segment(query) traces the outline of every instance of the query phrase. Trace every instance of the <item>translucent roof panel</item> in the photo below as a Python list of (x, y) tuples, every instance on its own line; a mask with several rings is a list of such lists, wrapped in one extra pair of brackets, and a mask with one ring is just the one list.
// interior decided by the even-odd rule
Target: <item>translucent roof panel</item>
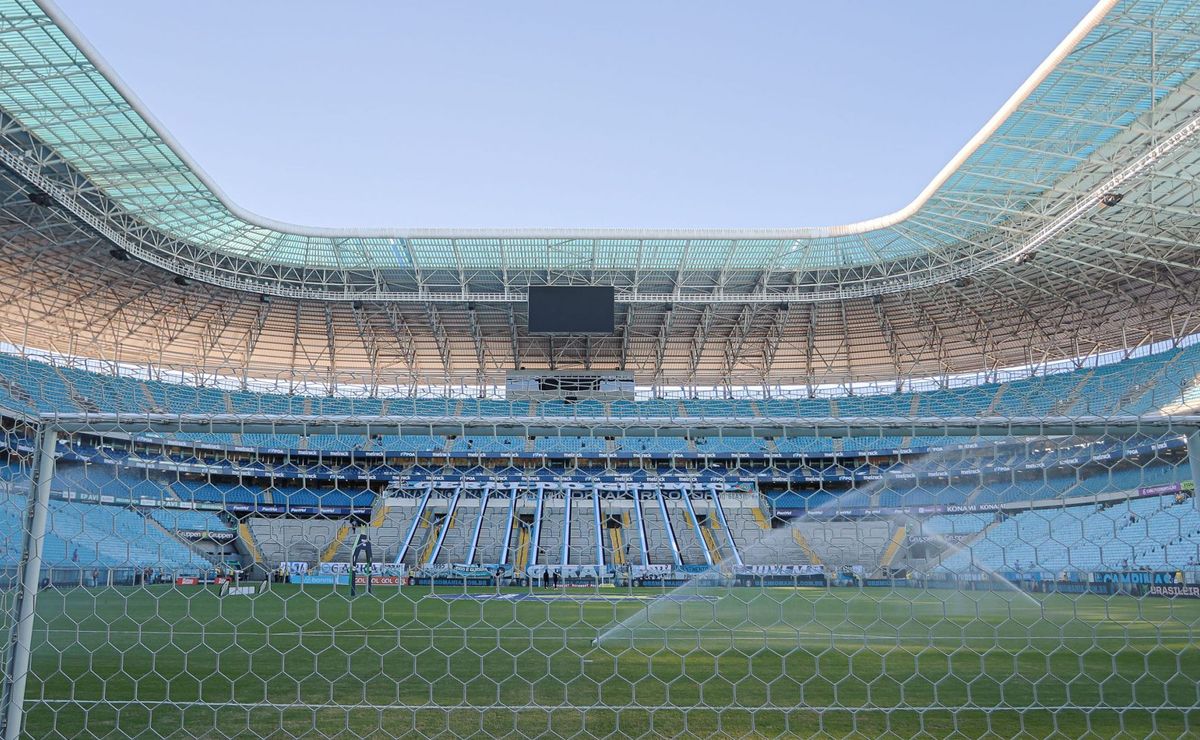
[(1066, 178), (1107, 142), (1200, 71), (1200, 12), (1191, 0), (1101, 2), (976, 137), (907, 208), (879, 219), (843, 226), (756, 230), (440, 230), (414, 229), (338, 231), (281, 224), (250, 214), (233, 205), (157, 124), (55, 8), (29, 0), (0, 0), (0, 109), (55, 152), (129, 215), (169, 238), (221, 254), (270, 265), (351, 270), (502, 269), (555, 270), (773, 270), (806, 271), (853, 268), (909, 259), (948, 248), (998, 228)]

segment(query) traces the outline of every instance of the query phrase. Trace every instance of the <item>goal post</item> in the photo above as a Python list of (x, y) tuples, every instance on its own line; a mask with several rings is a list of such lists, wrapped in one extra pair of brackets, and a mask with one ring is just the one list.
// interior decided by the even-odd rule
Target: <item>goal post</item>
[(21, 549), (20, 574), (16, 595), (12, 608), (16, 619), (11, 619), (3, 694), (3, 733), (6, 740), (19, 738), (24, 727), (24, 713), (25, 691), (29, 672), (37, 598), (42, 576), (42, 555), (49, 509), (49, 502), (58, 433), (52, 426), (43, 425), (38, 428), (33, 466), (35, 471), (29, 496)]

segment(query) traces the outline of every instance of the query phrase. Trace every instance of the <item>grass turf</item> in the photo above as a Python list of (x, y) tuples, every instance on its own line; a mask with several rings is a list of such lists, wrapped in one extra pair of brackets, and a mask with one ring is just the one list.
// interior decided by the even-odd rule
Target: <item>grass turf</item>
[(214, 589), (169, 587), (48, 591), (40, 595), (27, 700), (30, 736), (163, 736), (214, 737), (330, 735), (365, 736), (753, 736), (946, 736), (1179, 737), (1200, 734), (1200, 601), (1129, 598), (898, 589), (697, 589), (684, 593), (690, 600), (656, 599), (660, 590), (607, 590), (614, 600), (574, 599), (606, 592), (572, 591), (544, 600), (515, 589), (487, 599), (488, 591), (384, 587), (353, 600), (329, 586), (278, 586), (254, 596), (220, 598)]

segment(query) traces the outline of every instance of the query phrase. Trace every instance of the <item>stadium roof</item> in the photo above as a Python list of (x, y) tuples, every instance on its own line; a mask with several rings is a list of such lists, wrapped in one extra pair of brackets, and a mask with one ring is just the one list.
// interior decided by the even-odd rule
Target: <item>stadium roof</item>
[[(1095, 199), (1096, 178), (1082, 178), (1055, 194), (1053, 207), (1030, 224), (1026, 214), (1071, 173), (1117, 174), (1097, 167), (1097, 153), (1156, 103), (1183, 85), (1200, 67), (1192, 1), (1099, 3), (985, 126), (908, 206), (893, 214), (854, 224), (817, 228), (726, 230), (584, 229), (457, 230), (453, 229), (327, 230), (273, 222), (240, 209), (196, 165), (50, 2), (3, 0), (0, 7), (5, 23), (0, 39), (5, 78), (0, 86), (0, 108), (89, 182), (106, 204), (156, 232), (155, 236), (125, 234), (130, 253), (182, 274), (244, 289), (251, 277), (261, 291), (264, 271), (247, 263), (321, 272), (302, 280), (294, 271), (292, 281), (317, 293), (344, 294), (344, 287), (385, 301), (391, 293), (410, 293), (401, 274), (450, 269), (528, 271), (772, 270), (805, 272), (870, 268), (817, 290), (828, 298), (906, 288), (931, 281), (952, 280), (987, 268), (1027, 247), (1040, 226), (1081, 198)], [(1148, 62), (1150, 32), (1133, 32), (1153, 17), (1156, 30), (1157, 73)], [(370, 288), (349, 276), (329, 276), (327, 270), (371, 273)], [(95, 209), (76, 193), (64, 192), (59, 201), (75, 201), (82, 210)], [(489, 293), (520, 293), (519, 284), (494, 285)], [(877, 267), (905, 261), (899, 271)]]
[[(328, 231), (270, 222), (231, 205), (52, 5), (31, 0), (0, 0), (0, 342), (133, 363), (220, 367), (240, 373), (319, 373), (331, 382), (342, 375), (481, 378), (515, 366), (622, 367), (659, 381), (812, 383), (950, 374), (1032, 364), (1179, 337), (1197, 330), (1200, 140), (1200, 0), (1104, 0), (1093, 10), (988, 123), (909, 206), (894, 214), (847, 226), (772, 230), (462, 230)], [(525, 288), (544, 283), (615, 285), (619, 328), (612, 337), (547, 339), (523, 331)]]

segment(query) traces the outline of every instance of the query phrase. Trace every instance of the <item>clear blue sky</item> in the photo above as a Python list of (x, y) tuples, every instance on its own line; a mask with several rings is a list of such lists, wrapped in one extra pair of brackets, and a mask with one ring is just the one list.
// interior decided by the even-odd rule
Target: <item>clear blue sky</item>
[(1090, 8), (1090, 0), (782, 2), (381, 2), (58, 0), (65, 11), (185, 148), (241, 206), (274, 219), (319, 226), (531, 226), (734, 227), (828, 225), (882, 215), (906, 204), (1021, 83)]

